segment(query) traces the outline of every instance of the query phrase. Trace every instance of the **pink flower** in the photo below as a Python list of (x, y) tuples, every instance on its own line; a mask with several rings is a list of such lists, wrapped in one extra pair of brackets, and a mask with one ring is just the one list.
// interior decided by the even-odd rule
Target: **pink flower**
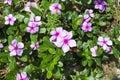
[(62, 27), (60, 27), (56, 28), (56, 29), (51, 31), (50, 33), (52, 36), (50, 39), (51, 42), (55, 42), (59, 37), (63, 37), (66, 36), (65, 29), (64, 31)]
[(2, 43), (0, 43), (0, 48), (3, 48), (4, 47)]
[(36, 44), (31, 44), (30, 47), (34, 50), (36, 50), (39, 46), (39, 42), (34, 43)]
[(70, 47), (76, 47), (76, 41), (74, 39), (70, 39), (72, 38), (72, 32), (67, 32), (67, 35), (64, 37), (59, 37), (59, 40), (58, 38), (56, 42), (53, 43), (58, 47), (62, 47), (62, 49), (65, 53), (69, 51), (70, 49)]
[(36, 18), (32, 17), (30, 18), (30, 22), (28, 23), (33, 23), (37, 25), (41, 25), (42, 24), (40, 20), (41, 20), (41, 17), (39, 16), (34, 17)]
[(95, 8), (96, 9), (98, 9), (102, 11), (102, 12), (105, 11), (107, 7), (107, 3), (103, 0), (94, 0)]
[(92, 47), (94, 48), (90, 48), (91, 53), (92, 51), (92, 56), (94, 57), (98, 56), (96, 54), (96, 52), (98, 48), (97, 46)]
[(56, 3), (52, 4), (49, 8), (49, 10), (50, 10), (52, 14), (57, 14), (55, 13), (61, 14), (61, 11), (60, 11), (62, 7), (61, 6), (60, 4)]
[(101, 45), (104, 50), (108, 50), (108, 47), (112, 45), (113, 44), (109, 37), (104, 38), (100, 36), (99, 38), (98, 36), (98, 44), (100, 47)]
[(91, 32), (92, 30), (91, 24), (92, 25), (90, 22), (86, 23), (88, 22), (84, 22), (82, 25), (81, 29), (85, 32)]
[(111, 47), (108, 47), (107, 45), (106, 52), (107, 52), (111, 51)]
[(91, 9), (86, 9), (85, 13), (86, 12), (88, 12), (88, 13), (90, 17), (94, 17), (93, 10)]
[(118, 41), (120, 41), (120, 35), (118, 38)]
[(14, 56), (19, 55), (17, 56), (22, 56), (23, 50), (22, 48), (24, 48), (24, 44), (21, 42), (17, 42), (17, 40), (15, 39), (13, 40), (12, 41), (12, 45), (8, 45), (10, 46), (8, 47), (10, 52), (10, 56)]
[(27, 76), (26, 72), (22, 72), (19, 74), (17, 74), (16, 79), (17, 80), (29, 80), (28, 76)]
[(32, 33), (30, 34), (34, 34), (39, 31), (39, 29), (38, 25), (37, 25), (34, 23), (28, 23), (28, 27), (26, 28), (27, 32)]
[(5, 16), (5, 23), (6, 25), (11, 24), (9, 25), (14, 25), (14, 21), (17, 19), (11, 14), (7, 15), (9, 16)]
[(33, 7), (38, 8), (37, 4), (35, 3), (37, 2), (27, 2), (27, 4), (25, 6), (25, 11), (27, 12), (31, 12), (30, 7)]
[(12, 2), (12, 0), (6, 0), (4, 1), (5, 5), (7, 2), (10, 6)]

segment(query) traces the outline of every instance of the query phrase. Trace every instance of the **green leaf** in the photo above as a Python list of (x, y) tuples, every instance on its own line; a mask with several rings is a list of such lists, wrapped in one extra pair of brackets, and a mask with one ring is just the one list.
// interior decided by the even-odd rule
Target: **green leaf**
[(23, 71), (27, 72), (29, 74), (33, 71), (35, 70), (35, 66), (31, 64), (30, 64), (24, 68)]
[(47, 77), (49, 80), (52, 76), (52, 72), (51, 71), (47, 71)]
[(38, 40), (38, 34), (33, 34), (35, 35), (31, 34), (30, 37), (32, 43), (34, 43), (38, 41), (37, 38)]
[(36, 16), (40, 16), (41, 14), (41, 12), (39, 10), (34, 7), (30, 7), (30, 9)]
[(100, 21), (99, 20), (99, 25), (102, 26), (106, 26), (106, 22)]
[[(16, 16), (15, 14), (16, 19), (20, 22), (22, 22), (25, 16), (21, 14), (17, 14)], [(15, 1), (17, 0), (13, 0)]]
[(120, 52), (114, 47), (113, 46), (112, 50), (115, 57), (115, 58), (119, 58)]
[(40, 33), (46, 33), (46, 28), (40, 28)]
[(9, 62), (10, 62), (8, 66), (8, 67), (10, 71), (14, 71), (17, 67), (17, 65), (16, 61), (14, 57), (8, 57)]
[(83, 61), (82, 59), (82, 65), (85, 66), (86, 66), (88, 62), (85, 58)]
[(53, 74), (54, 77), (58, 79), (62, 76), (59, 69), (57, 69), (56, 73)]

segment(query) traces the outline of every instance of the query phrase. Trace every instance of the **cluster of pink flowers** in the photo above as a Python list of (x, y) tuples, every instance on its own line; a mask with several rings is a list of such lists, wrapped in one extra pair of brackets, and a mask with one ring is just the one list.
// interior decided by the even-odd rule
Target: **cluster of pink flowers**
[[(98, 40), (97, 44), (103, 48), (103, 50), (105, 50), (107, 52), (111, 51), (111, 47), (113, 44), (109, 37), (105, 37), (105, 38), (100, 36), (99, 38), (98, 36)], [(89, 50), (92, 52), (92, 56), (96, 57), (94, 56), (97, 56), (96, 53), (96, 52), (98, 48), (99, 47), (95, 46)]]
[(25, 9), (23, 9), (27, 12), (31, 12), (30, 7), (33, 7), (38, 8), (38, 7), (36, 2), (27, 2), (26, 6), (25, 4)]
[(60, 11), (62, 7), (61, 6), (60, 4), (56, 3), (52, 4), (49, 8), (49, 10), (50, 10), (52, 14), (57, 14), (55, 13), (60, 14), (61, 14), (61, 11)]
[(24, 44), (22, 42), (18, 42), (15, 38), (14, 41), (13, 39), (11, 45), (8, 46), (10, 47), (8, 47), (10, 52), (10, 56), (14, 56), (19, 55), (17, 56), (22, 56), (23, 50), (22, 48), (24, 48)]
[(85, 32), (91, 32), (92, 31), (92, 27), (91, 26), (93, 25), (91, 24), (93, 23), (89, 22), (92, 16), (93, 17), (94, 17), (93, 10), (92, 9), (88, 10), (88, 8), (85, 12), (89, 14), (85, 14), (82, 22), (81, 29)]
[(62, 47), (62, 49), (65, 53), (69, 51), (70, 49), (70, 47), (76, 47), (76, 42), (73, 38), (72, 40), (72, 32), (69, 32), (65, 30), (61, 27), (60, 27), (56, 28), (56, 29), (51, 31), (50, 33), (52, 36), (50, 39), (50, 41), (56, 45), (58, 47)]
[(5, 0), (4, 3), (7, 4), (11, 5), (12, 4), (12, 0)]
[(40, 16), (36, 16), (34, 19), (33, 16), (30, 20), (29, 24), (28, 22), (28, 27), (26, 28), (27, 32), (32, 33), (30, 34), (34, 34), (39, 31), (39, 27), (41, 24), (41, 20), (40, 22), (41, 18)]
[(17, 74), (16, 79), (17, 80), (29, 80), (28, 76), (27, 76), (26, 72), (22, 72), (19, 74)]
[(16, 18), (11, 14), (7, 15), (9, 16), (5, 16), (5, 23), (6, 25), (11, 24), (9, 25), (14, 25), (14, 23), (16, 20)]
[(98, 9), (102, 11), (102, 12), (105, 11), (107, 7), (107, 3), (103, 0), (94, 0), (95, 8), (96, 9)]

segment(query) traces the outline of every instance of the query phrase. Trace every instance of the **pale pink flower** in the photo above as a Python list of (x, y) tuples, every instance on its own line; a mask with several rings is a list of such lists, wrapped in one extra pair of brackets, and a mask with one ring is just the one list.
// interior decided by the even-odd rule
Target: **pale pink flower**
[(111, 51), (111, 47), (108, 47), (107, 45), (106, 52), (107, 52)]
[(25, 11), (30, 12), (31, 12), (30, 7), (33, 7), (38, 8), (37, 3), (35, 2), (27, 2), (27, 4), (25, 6)]
[(40, 20), (41, 20), (41, 17), (39, 16), (35, 16), (37, 17), (32, 17), (30, 18), (30, 22), (28, 23), (33, 23), (37, 25), (41, 25), (42, 24)]
[(106, 37), (104, 38), (100, 36), (99, 38), (98, 36), (98, 44), (100, 47), (101, 45), (103, 49), (106, 50), (107, 50), (107, 49), (110, 45), (111, 47), (113, 43), (112, 42), (109, 37)]
[(65, 2), (67, 0), (62, 0), (60, 1)]
[(55, 13), (61, 14), (61, 11), (60, 11), (62, 7), (61, 6), (60, 4), (56, 3), (52, 4), (49, 8), (49, 10), (50, 10), (52, 14), (57, 14)]
[(62, 47), (62, 49), (65, 53), (69, 51), (70, 49), (70, 47), (76, 47), (76, 41), (74, 39), (70, 39), (72, 38), (72, 32), (67, 32), (67, 35), (64, 37), (59, 37), (59, 40), (58, 38), (56, 42), (53, 43), (58, 47)]
[(16, 79), (17, 80), (29, 80), (28, 76), (27, 76), (26, 72), (22, 72), (19, 74), (17, 74)]
[(94, 57), (98, 56), (96, 54), (96, 52), (98, 48), (97, 46), (92, 47), (94, 48), (90, 48), (91, 53), (92, 51), (92, 56)]
[(34, 50), (36, 50), (39, 46), (39, 42), (37, 42), (35, 43), (30, 45), (30, 47)]
[(12, 0), (6, 0), (4, 1), (5, 5), (6, 3), (10, 5), (12, 4)]
[(37, 25), (34, 23), (28, 23), (28, 27), (26, 28), (27, 32), (32, 33), (30, 34), (34, 34), (39, 31), (39, 29), (38, 25)]
[(118, 38), (118, 41), (120, 41), (120, 35)]
[(11, 24), (9, 25), (14, 25), (14, 21), (17, 19), (11, 14), (7, 15), (9, 16), (5, 16), (5, 23), (6, 25)]
[(91, 28), (92, 24), (89, 22), (84, 22), (81, 27), (81, 29), (85, 32), (91, 32), (92, 30), (92, 26)]
[(22, 56), (23, 50), (22, 48), (24, 48), (24, 44), (21, 42), (17, 42), (17, 40), (15, 38), (13, 41), (12, 39), (12, 43), (13, 44), (9, 45), (9, 47), (8, 47), (10, 52), (10, 56), (14, 56), (19, 55), (17, 56)]
[(56, 28), (56, 29), (51, 31), (50, 33), (52, 36), (50, 39), (51, 42), (55, 42), (59, 37), (63, 37), (66, 36), (66, 31), (62, 29), (64, 28), (61, 27), (60, 27)]
[(4, 47), (2, 43), (0, 43), (0, 48), (3, 48)]

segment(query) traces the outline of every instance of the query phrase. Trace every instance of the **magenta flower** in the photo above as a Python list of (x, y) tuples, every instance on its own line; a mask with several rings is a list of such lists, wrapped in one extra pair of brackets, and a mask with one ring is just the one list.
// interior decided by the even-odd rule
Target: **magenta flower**
[(11, 14), (7, 15), (9, 16), (5, 16), (5, 23), (6, 25), (11, 24), (9, 25), (14, 25), (14, 21), (17, 19)]
[(25, 6), (25, 11), (27, 12), (31, 12), (30, 7), (33, 7), (38, 8), (37, 3), (35, 2), (27, 2), (27, 4)]
[(49, 10), (50, 10), (52, 14), (57, 14), (55, 13), (61, 14), (61, 11), (60, 11), (62, 7), (61, 6), (60, 4), (56, 3), (52, 4), (49, 8)]
[(28, 27), (26, 28), (27, 32), (32, 33), (30, 34), (34, 34), (39, 31), (39, 29), (38, 25), (37, 25), (34, 23), (28, 23)]
[(39, 42), (34, 43), (36, 44), (31, 44), (30, 47), (34, 50), (36, 50), (39, 46)]
[(3, 48), (4, 47), (2, 43), (0, 43), (0, 48)]
[(12, 1), (13, 0), (5, 0), (4, 3), (6, 4), (7, 2), (7, 4), (11, 5)]
[(17, 40), (15, 38), (13, 41), (12, 39), (12, 43), (13, 44), (9, 45), (9, 47), (8, 47), (10, 52), (10, 56), (14, 56), (19, 55), (17, 56), (22, 56), (23, 50), (22, 48), (24, 48), (24, 44), (21, 42), (17, 42)]
[(98, 39), (98, 44), (100, 47), (101, 45), (104, 50), (108, 50), (109, 46), (111, 46), (113, 44), (109, 37), (104, 38), (100, 36)]
[(103, 0), (96, 0), (94, 1), (95, 7), (95, 9), (100, 9), (102, 12), (106, 10), (107, 6), (107, 3)]
[(50, 39), (51, 42), (55, 42), (59, 37), (63, 37), (67, 35), (66, 34), (65, 29), (64, 31), (62, 27), (59, 27), (57, 28), (56, 29), (51, 31), (50, 33), (52, 36)]
[(28, 23), (33, 23), (37, 25), (41, 25), (42, 24), (40, 20), (41, 20), (41, 17), (40, 16), (36, 16), (34, 19), (34, 17), (30, 18), (30, 22)]
[(19, 74), (17, 74), (16, 79), (17, 80), (29, 80), (28, 76), (27, 76), (26, 72), (22, 72)]
[(72, 32), (67, 32), (67, 35), (64, 37), (59, 37), (59, 40), (58, 38), (56, 42), (53, 43), (58, 47), (62, 47), (62, 49), (65, 53), (69, 51), (70, 49), (70, 47), (76, 47), (76, 41), (74, 39), (70, 39), (72, 38)]
[(81, 29), (85, 32), (91, 32), (92, 30), (91, 24), (92, 25), (90, 22), (86, 23), (88, 22), (84, 22), (82, 25)]
[(91, 53), (92, 51), (92, 56), (94, 57), (98, 56), (96, 54), (96, 52), (98, 48), (97, 46), (92, 47), (94, 48), (90, 48)]

